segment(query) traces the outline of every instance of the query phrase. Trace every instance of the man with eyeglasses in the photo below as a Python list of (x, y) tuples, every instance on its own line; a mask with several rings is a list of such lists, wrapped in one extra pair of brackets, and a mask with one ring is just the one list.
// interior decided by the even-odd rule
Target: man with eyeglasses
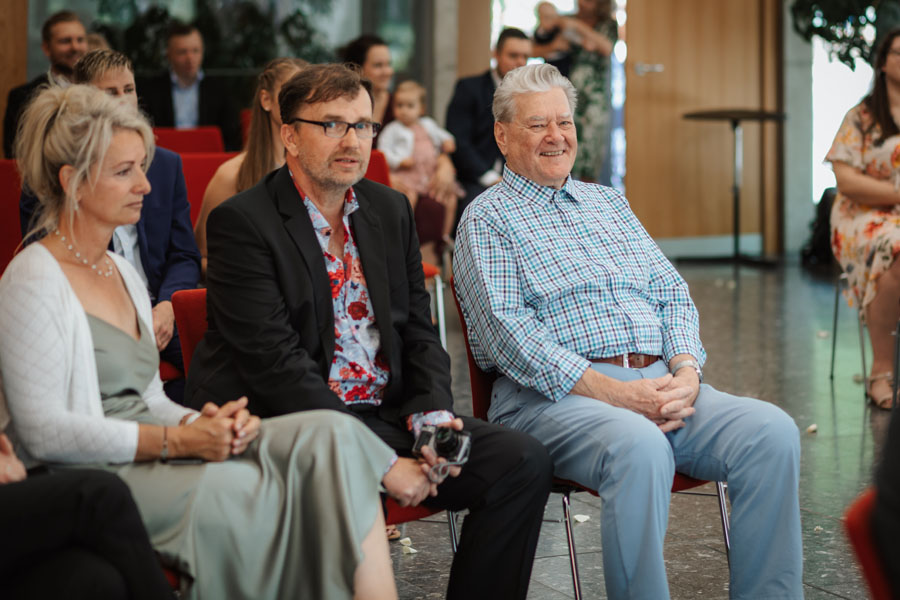
[(494, 135), (506, 162), (502, 181), (478, 197), (467, 209), (459, 225), (454, 262), (455, 282), (475, 360), (482, 369), (499, 372), (491, 395), (490, 421), (533, 435), (549, 448), (556, 475), (595, 490), (602, 500), (602, 557), (608, 598), (669, 598), (663, 547), (674, 473), (678, 472), (703, 480), (727, 481), (732, 511), (729, 597), (737, 599), (795, 599), (803, 597), (801, 540), (798, 488), (800, 446), (797, 425), (783, 410), (767, 402), (731, 395), (701, 383), (701, 365), (706, 355), (699, 336), (699, 318), (685, 282), (637, 220), (624, 197), (614, 189), (575, 181), (570, 175), (578, 147), (574, 118), (577, 90), (553, 65), (526, 65), (508, 73), (493, 96)]
[[(228, 200), (213, 211), (208, 220), (208, 330), (193, 356), (186, 394), (190, 406), (247, 395), (250, 410), (264, 418), (315, 408), (355, 414), (396, 451), (398, 458), (382, 480), (387, 492), (402, 504), (469, 511), (450, 573), (447, 598), (525, 598), (545, 502), (550, 490), (550, 464), (545, 449), (530, 436), (452, 413), (449, 360), (432, 325), (412, 210), (404, 195), (363, 178), (378, 125), (372, 122), (371, 84), (343, 65), (316, 65), (304, 69), (282, 86), (279, 96), (286, 164), (252, 188)], [(427, 424), (471, 433), (471, 453), (462, 468), (432, 469), (440, 462), (431, 451), (416, 459), (411, 451), (417, 432)]]

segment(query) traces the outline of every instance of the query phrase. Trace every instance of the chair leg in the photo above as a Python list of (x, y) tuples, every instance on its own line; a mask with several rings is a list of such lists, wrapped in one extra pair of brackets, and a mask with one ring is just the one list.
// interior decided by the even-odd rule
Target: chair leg
[(436, 307), (439, 337), (442, 347), (447, 350), (446, 327), (443, 291), (443, 281), (440, 275), (435, 275), (434, 278)]
[(452, 552), (455, 554), (458, 548), (458, 538), (456, 517), (456, 513), (448, 510), (446, 512), (448, 523), (449, 533)]
[(832, 344), (830, 374), (829, 377), (832, 381), (834, 377), (834, 370), (836, 351), (837, 324), (839, 303), (841, 284), (842, 286), (843, 274), (835, 282), (835, 291), (833, 316)]
[(720, 511), (720, 516), (722, 524), (723, 534), (726, 552), (726, 557), (730, 566), (730, 526), (729, 517), (727, 509), (725, 484), (722, 482), (716, 482), (716, 491), (718, 499)]
[(568, 547), (573, 582), (574, 600), (581, 600), (582, 597), (580, 580), (577, 563), (577, 557), (574, 542), (574, 533), (572, 523), (570, 508), (570, 493), (568, 490), (562, 493), (562, 500)]

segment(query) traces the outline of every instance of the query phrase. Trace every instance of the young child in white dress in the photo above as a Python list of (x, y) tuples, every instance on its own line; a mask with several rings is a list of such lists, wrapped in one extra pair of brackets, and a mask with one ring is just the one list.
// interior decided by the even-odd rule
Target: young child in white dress
[(449, 132), (439, 127), (433, 119), (424, 115), (426, 92), (423, 86), (413, 81), (405, 81), (398, 85), (392, 97), (395, 120), (387, 124), (378, 137), (378, 149), (384, 153), (390, 169), (392, 180), (401, 182), (410, 191), (409, 198), (415, 210), (416, 224), (423, 260), (433, 264), (440, 264), (444, 245), (453, 243), (450, 236), (456, 212), (457, 197), (452, 195), (444, 198), (436, 198), (429, 193), (429, 184), (436, 171), (440, 154), (455, 152), (455, 140)]

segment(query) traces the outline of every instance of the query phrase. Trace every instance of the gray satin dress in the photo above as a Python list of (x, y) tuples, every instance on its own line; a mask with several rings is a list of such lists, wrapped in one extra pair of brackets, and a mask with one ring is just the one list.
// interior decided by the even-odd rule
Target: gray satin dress
[[(194, 581), (185, 592), (188, 598), (316, 599), (351, 598), (353, 577), (362, 556), (359, 545), (374, 523), (378, 502), (379, 483), (394, 453), (357, 419), (323, 409), (263, 420), (259, 436), (242, 456), (219, 463), (169, 464), (154, 462), (109, 465), (130, 487), (156, 551)], [(105, 416), (159, 425), (140, 396), (158, 368), (158, 354), (151, 333), (140, 323), (140, 341), (101, 319), (89, 316)]]

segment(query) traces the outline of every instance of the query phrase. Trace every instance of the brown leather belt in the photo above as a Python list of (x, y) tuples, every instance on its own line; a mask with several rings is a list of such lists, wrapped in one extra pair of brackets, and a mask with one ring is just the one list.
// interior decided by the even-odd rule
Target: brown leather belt
[(603, 363), (612, 364), (627, 368), (644, 368), (662, 359), (659, 356), (635, 353), (628, 354), (609, 357), (588, 359), (593, 363)]

